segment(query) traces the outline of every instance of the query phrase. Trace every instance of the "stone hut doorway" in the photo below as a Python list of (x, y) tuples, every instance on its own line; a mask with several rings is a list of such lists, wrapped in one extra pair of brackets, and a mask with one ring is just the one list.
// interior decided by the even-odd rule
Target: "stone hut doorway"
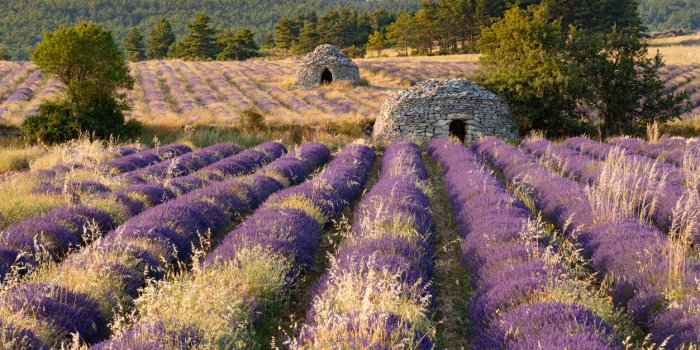
[(324, 68), (324, 69), (321, 75), (321, 82), (320, 80), (321, 85), (327, 85), (333, 82), (333, 78), (332, 74), (328, 68)]
[(450, 122), (449, 127), (449, 135), (452, 137), (458, 138), (461, 142), (464, 142), (466, 137), (466, 122), (462, 120), (454, 120)]

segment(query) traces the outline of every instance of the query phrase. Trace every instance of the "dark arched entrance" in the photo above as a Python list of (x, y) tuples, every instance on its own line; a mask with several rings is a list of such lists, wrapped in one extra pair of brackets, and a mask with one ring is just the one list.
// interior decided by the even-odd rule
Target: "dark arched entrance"
[(451, 137), (454, 137), (458, 139), (462, 142), (464, 142), (466, 137), (466, 124), (464, 121), (460, 120), (453, 120), (449, 125), (449, 133)]
[(332, 74), (329, 69), (325, 68), (321, 75), (321, 83), (322, 85), (326, 85), (332, 83), (333, 79)]

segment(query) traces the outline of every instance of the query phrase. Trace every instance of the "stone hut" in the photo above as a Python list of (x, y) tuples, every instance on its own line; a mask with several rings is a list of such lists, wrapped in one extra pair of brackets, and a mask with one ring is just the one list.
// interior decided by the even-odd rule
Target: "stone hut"
[(358, 65), (353, 62), (349, 57), (333, 45), (324, 44), (317, 47), (314, 51), (307, 55), (298, 68), (296, 76), (295, 84), (306, 88), (330, 83), (334, 81), (343, 81), (358, 82), (360, 78)]
[(373, 135), (375, 139), (390, 139), (396, 137), (413, 137), (423, 143), (442, 136), (451, 135), (467, 142), (476, 141), (481, 135), (496, 136), (506, 139), (514, 139), (518, 137), (517, 127), (511, 115), (510, 109), (506, 102), (494, 93), (481, 86), (464, 79), (454, 79), (445, 81), (431, 80), (423, 81), (408, 89), (398, 91), (394, 96), (388, 98), (384, 103), (374, 126)]

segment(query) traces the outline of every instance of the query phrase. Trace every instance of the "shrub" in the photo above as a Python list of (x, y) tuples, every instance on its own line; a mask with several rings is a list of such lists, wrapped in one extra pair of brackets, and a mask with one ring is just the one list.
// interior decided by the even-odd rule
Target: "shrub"
[(365, 56), (366, 52), (363, 48), (356, 46), (353, 45), (345, 49), (344, 50), (346, 54), (347, 55), (351, 58), (362, 58)]
[(40, 141), (49, 144), (61, 143), (76, 138), (80, 135), (80, 128), (77, 119), (73, 117), (69, 106), (66, 102), (52, 101), (48, 101), (41, 104), (37, 115), (31, 116), (26, 119), (22, 125), (22, 131), (25, 137), (31, 142)]
[(41, 104), (37, 114), (26, 119), (22, 126), (22, 132), (27, 139), (32, 142), (40, 141), (46, 144), (52, 144), (61, 143), (79, 137), (82, 132), (89, 133), (92, 138), (106, 139), (112, 137), (118, 137), (128, 139), (132, 139), (138, 136), (143, 130), (143, 124), (135, 120), (130, 120), (125, 123), (121, 108), (114, 99), (106, 99), (92, 105), (83, 111), (66, 101), (48, 101)]
[(260, 130), (264, 125), (264, 116), (260, 113), (254, 109), (248, 108), (241, 113), (240, 118), (240, 125), (241, 129), (246, 130)]
[(0, 172), (7, 171), (16, 171), (28, 169), (32, 160), (43, 154), (43, 149), (34, 147), (30, 148), (10, 148), (0, 151)]

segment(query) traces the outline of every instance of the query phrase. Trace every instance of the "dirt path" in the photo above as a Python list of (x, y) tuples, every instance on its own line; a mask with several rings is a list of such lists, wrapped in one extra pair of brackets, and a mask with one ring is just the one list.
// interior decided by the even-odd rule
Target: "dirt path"
[(468, 315), (468, 302), (471, 298), (472, 292), (469, 279), (470, 274), (460, 261), (461, 254), (460, 249), (462, 241), (456, 230), (455, 221), (451, 206), (448, 199), (443, 179), (443, 172), (439, 165), (430, 157), (425, 154), (424, 158), (427, 167), (432, 190), (430, 194), (431, 210), (435, 225), (434, 257), (435, 265), (434, 291), (436, 302), (435, 317), (437, 321), (438, 348), (449, 350), (469, 349), (471, 336)]

